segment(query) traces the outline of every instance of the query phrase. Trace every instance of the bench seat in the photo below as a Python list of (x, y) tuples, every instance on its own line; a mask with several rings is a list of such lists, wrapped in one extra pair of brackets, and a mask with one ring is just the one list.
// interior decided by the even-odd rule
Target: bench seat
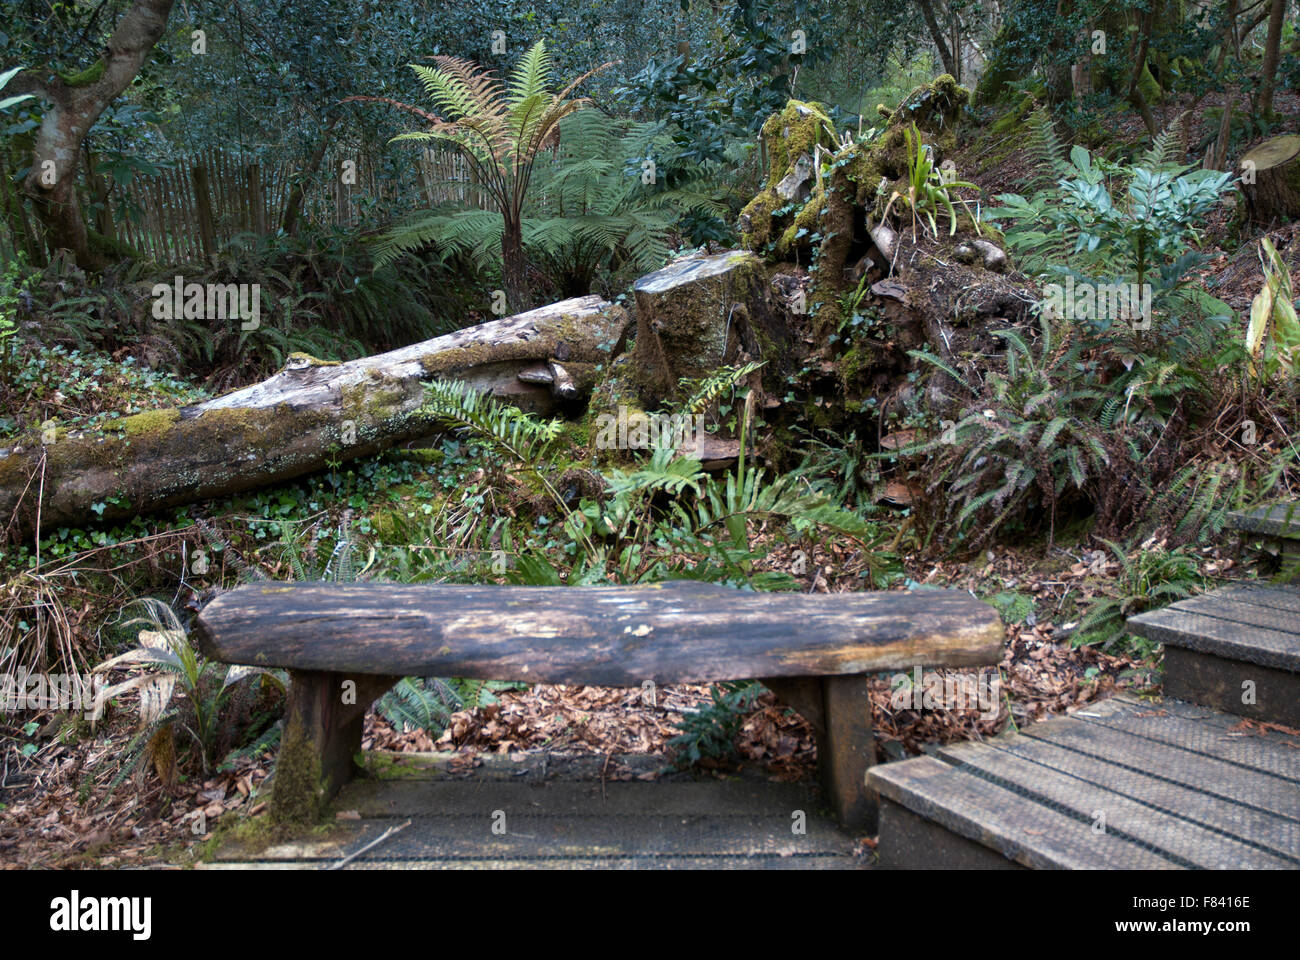
[(1002, 657), (1003, 630), (997, 613), (965, 591), (859, 592), (830, 594), (756, 593), (693, 580), (631, 586), (532, 587), (489, 585), (354, 583), (261, 583), (242, 586), (219, 596), (197, 616), (197, 636), (203, 655), (218, 662), (289, 669), (292, 681), (271, 807), (278, 820), (311, 820), (353, 774), (363, 717), (370, 704), (403, 676), (436, 676), (578, 685), (625, 686), (758, 679), (809, 721), (815, 731), (823, 789), (843, 824), (864, 830), (874, 824), (876, 802), (865, 786), (866, 769), (875, 761), (867, 674), (932, 666), (964, 667), (996, 664)]

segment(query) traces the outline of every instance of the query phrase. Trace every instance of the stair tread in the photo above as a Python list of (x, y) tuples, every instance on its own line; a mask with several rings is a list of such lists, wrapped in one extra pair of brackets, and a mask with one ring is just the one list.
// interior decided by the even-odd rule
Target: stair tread
[(1119, 764), (1220, 797), (1225, 801), (1243, 804), (1293, 820), (1300, 826), (1300, 793), (1294, 782), (1240, 766), (1175, 745), (1148, 740), (1135, 734), (1071, 718), (1064, 718), (1031, 725), (1024, 729), (1023, 735), (1048, 741), (1075, 751)]
[(1280, 610), (1290, 611), (1300, 618), (1300, 586), (1265, 582), (1250, 582), (1227, 583), (1206, 596), (1218, 596), (1237, 602), (1248, 603)]
[(1117, 695), (1072, 715), (1078, 719), (1119, 729), (1150, 739), (1177, 746), (1293, 781), (1300, 787), (1300, 739), (1293, 735), (1243, 723), (1243, 719), (1205, 706), (1165, 697), (1158, 703), (1147, 703)]
[(1294, 611), (1239, 600), (1215, 593), (1203, 595), (1180, 601), (1164, 609), (1206, 616), (1247, 627), (1255, 627), (1295, 636), (1297, 645), (1300, 645), (1300, 601)]
[[(1243, 728), (1239, 718), (1180, 700), (1145, 702), (1122, 696), (979, 743), (964, 743), (940, 747), (939, 755), (876, 766), (868, 777), (882, 797), (950, 832), (1031, 867), (1126, 868), (1295, 869), (1300, 866), (1300, 740), (1284, 733)], [(920, 855), (943, 858), (943, 840)], [(880, 838), (882, 850), (896, 840), (885, 831)]]
[(1229, 512), (1227, 522), (1232, 528), (1246, 532), (1295, 539), (1300, 539), (1300, 502), (1281, 502), (1266, 505), (1250, 510)]
[[(1012, 734), (983, 744), (965, 743), (940, 749), (942, 759), (979, 771), (1044, 803), (1180, 860), (1189, 868), (1218, 869), (1294, 869), (1300, 862), (1256, 845), (1241, 834), (1267, 827), (1280, 834), (1286, 822), (1225, 803), (1207, 795), (1041, 741)], [(1240, 813), (1255, 814), (1250, 818), (1241, 818)]]
[(1300, 672), (1300, 608), (1296, 612), (1294, 621), (1288, 620), (1287, 611), (1225, 599), (1215, 591), (1190, 600), (1181, 601), (1169, 607), (1135, 616), (1128, 620), (1128, 630), (1154, 641), (1224, 658), (1292, 672)]
[(1091, 869), (1129, 867), (1137, 869), (1176, 869), (1181, 865), (1117, 834), (1094, 834), (1090, 824), (1040, 804), (985, 779), (927, 756), (871, 768), (868, 783), (884, 797), (962, 837), (991, 848), (1022, 865), (1042, 869)]

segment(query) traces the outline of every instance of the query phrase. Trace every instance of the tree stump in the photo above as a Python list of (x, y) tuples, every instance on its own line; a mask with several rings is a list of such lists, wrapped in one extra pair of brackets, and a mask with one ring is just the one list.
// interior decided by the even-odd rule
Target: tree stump
[(1246, 203), (1247, 218), (1250, 223), (1263, 226), (1300, 217), (1300, 135), (1288, 134), (1264, 142), (1247, 152), (1240, 160), (1241, 189)]

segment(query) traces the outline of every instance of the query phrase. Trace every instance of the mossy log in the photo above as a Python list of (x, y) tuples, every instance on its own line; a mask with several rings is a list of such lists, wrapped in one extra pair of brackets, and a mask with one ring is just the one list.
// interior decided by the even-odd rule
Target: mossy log
[(1245, 202), (1248, 220), (1253, 224), (1263, 226), (1300, 218), (1300, 135), (1288, 134), (1265, 141), (1243, 155), (1240, 162), (1241, 188)]
[(293, 353), (283, 369), (267, 380), (194, 406), (150, 411), (109, 421), (97, 429), (79, 432), (54, 425), (0, 453), (0, 518), (12, 537), (40, 526), (77, 525), (97, 517), (91, 505), (104, 505), (98, 519), (111, 520), (272, 484), (323, 468), (328, 461), (368, 456), (394, 443), (429, 433), (434, 425), (418, 412), (423, 402), (423, 382), (439, 378), (460, 380), (531, 411), (544, 413), (586, 395), (628, 323), (626, 311), (595, 296), (572, 299), (381, 354), (345, 363), (330, 363)]

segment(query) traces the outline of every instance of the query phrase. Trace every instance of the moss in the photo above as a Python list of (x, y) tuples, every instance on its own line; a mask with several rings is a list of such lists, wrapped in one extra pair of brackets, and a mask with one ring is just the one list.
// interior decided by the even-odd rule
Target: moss
[[(854, 202), (860, 205), (866, 205), (876, 192), (884, 173), (879, 159), (869, 145), (858, 144), (848, 147), (846, 153), (837, 155), (835, 163), (840, 177), (845, 181), (854, 185)], [(832, 182), (836, 180), (836, 174), (832, 173)]]
[(996, 136), (1004, 136), (1021, 133), (1027, 134), (1028, 128), (1027, 120), (1034, 106), (1034, 98), (1027, 94), (1014, 106), (995, 120), (988, 128), (990, 133)]
[(171, 408), (143, 412), (114, 422), (117, 429), (123, 430), (128, 438), (136, 438), (156, 435), (181, 418), (178, 410)]
[(765, 188), (756, 195), (741, 211), (739, 222), (742, 226), (741, 233), (741, 243), (747, 249), (756, 250), (769, 241), (772, 231), (772, 214), (782, 204), (774, 188)]
[(443, 766), (424, 757), (414, 758), (398, 754), (391, 754), (380, 752), (367, 752), (364, 756), (362, 768), (366, 776), (379, 780), (426, 779), (431, 769), (439, 769)]
[(69, 87), (82, 87), (90, 85), (98, 81), (103, 77), (106, 67), (106, 61), (101, 58), (85, 69), (66, 73), (60, 72), (58, 75), (65, 85)]
[(491, 345), (477, 343), (451, 349), (439, 350), (420, 357), (421, 369), (433, 376), (443, 376), (454, 375), (478, 365), (497, 360), (535, 359), (537, 355), (535, 347), (525, 341), (516, 343)]
[[(609, 323), (608, 319), (593, 318), (590, 314), (578, 315), (566, 313), (543, 323), (537, 332), (539, 336), (526, 340), (520, 339), (505, 343), (469, 343), (459, 347), (431, 352), (419, 358), (422, 369), (431, 376), (452, 377), (475, 366), (510, 361), (539, 361), (553, 354), (558, 343), (565, 343), (571, 349), (570, 358), (563, 362), (570, 373), (576, 365), (597, 363), (604, 359), (602, 351), (611, 345), (594, 342), (592, 332), (594, 324)], [(616, 341), (621, 330), (615, 328), (612, 335)]]
[(308, 824), (318, 821), (324, 808), (326, 790), (322, 776), (319, 754), (306, 732), (299, 723), (292, 723), (286, 728), (276, 765), (275, 781), (268, 809), (272, 824)]
[(425, 465), (441, 465), (447, 456), (443, 450), (434, 448), (413, 448), (402, 451), (401, 455), (415, 462)]
[(851, 387), (861, 371), (870, 367), (877, 360), (876, 351), (866, 342), (856, 344), (840, 357), (837, 362), (839, 378), (843, 387), (847, 390)]
[(391, 546), (408, 546), (409, 540), (405, 511), (382, 509), (371, 515), (371, 527), (374, 537), (381, 543)]
[(818, 114), (826, 114), (828, 108), (821, 103), (800, 101), (791, 99), (782, 110), (768, 119), (762, 127), (763, 138), (769, 154), (769, 185), (774, 186), (789, 173), (794, 161), (802, 154), (812, 155), (817, 144), (827, 146), (831, 145), (831, 138)]
[(776, 253), (783, 258), (790, 253), (802, 238), (798, 235), (800, 230), (805, 231), (805, 237), (817, 231), (820, 213), (828, 201), (825, 189), (814, 191), (802, 208), (798, 211), (790, 224), (782, 234), (776, 246)]
[(814, 156), (817, 144), (828, 147), (834, 142), (820, 115), (826, 114), (826, 107), (818, 103), (790, 100), (782, 110), (768, 118), (762, 126), (762, 137), (768, 153), (768, 175), (763, 189), (742, 209), (739, 221), (742, 243), (747, 249), (758, 249), (770, 240), (778, 226), (774, 221), (774, 212), (790, 205), (777, 193), (776, 186), (790, 174), (800, 155)]
[(295, 361), (313, 367), (320, 367), (337, 366), (341, 365), (341, 361), (323, 360), (301, 351), (296, 351), (290, 353), (286, 358), (286, 366), (289, 361)]
[(96, 231), (87, 229), (87, 243), (92, 252), (113, 260), (139, 260), (144, 259), (143, 255), (134, 247), (123, 241), (106, 237)]
[(215, 828), (195, 851), (194, 859), (198, 862), (212, 862), (220, 851), (234, 848), (238, 859), (247, 859), (260, 853), (273, 844), (312, 842), (325, 842), (346, 836), (353, 829), (345, 823), (331, 822), (307, 825), (275, 822), (269, 815), (247, 816), (226, 815), (219, 820)]

